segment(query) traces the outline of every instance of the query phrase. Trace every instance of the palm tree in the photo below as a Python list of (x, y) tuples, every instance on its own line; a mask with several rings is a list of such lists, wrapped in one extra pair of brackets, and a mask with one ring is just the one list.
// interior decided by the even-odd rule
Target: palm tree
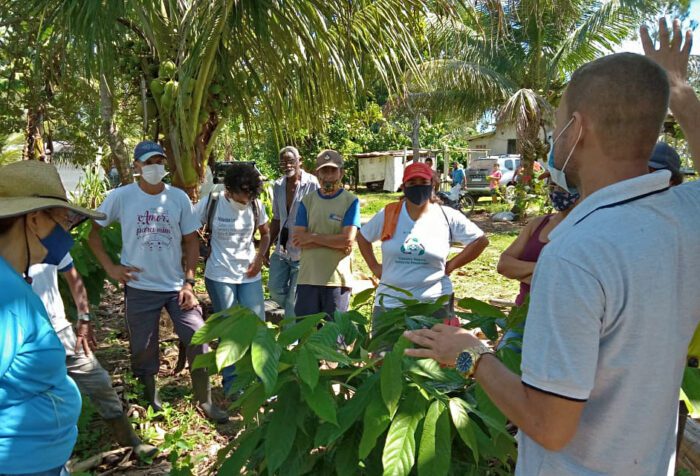
[[(459, 15), (446, 19), (431, 18), (431, 34), (434, 56), (419, 66), (428, 89), (418, 91), (428, 107), (447, 115), (473, 119), (487, 112), (494, 112), (498, 123), (515, 123), (518, 149), (523, 167), (524, 187), (532, 174), (534, 160), (545, 158), (547, 130), (551, 128), (553, 107), (557, 104), (571, 73), (581, 65), (609, 52), (635, 29), (645, 14), (657, 8), (651, 2), (621, 0), (606, 2), (591, 0), (523, 0), (503, 2), (492, 1), (474, 2), (475, 6), (462, 8)], [(523, 214), (525, 193), (521, 188), (514, 212)]]
[(81, 48), (86, 59), (86, 69), (95, 77), (101, 73), (110, 79), (123, 76), (124, 55), (130, 56), (127, 63), (136, 64), (130, 79), (139, 86), (145, 119), (145, 131), (151, 138), (160, 140), (165, 147), (175, 183), (195, 197), (217, 134), (226, 119), (233, 118), (249, 128), (259, 122), (271, 122), (281, 142), (282, 131), (317, 125), (325, 110), (351, 103), (356, 94), (364, 89), (364, 75), (370, 69), (394, 91), (400, 83), (402, 70), (416, 70), (419, 55), (414, 37), (418, 36), (428, 0), (364, 0), (353, 2), (341, 0), (129, 0), (103, 2), (32, 0), (10, 0), (10, 9), (44, 19), (44, 31), (63, 31), (74, 39), (73, 48)]

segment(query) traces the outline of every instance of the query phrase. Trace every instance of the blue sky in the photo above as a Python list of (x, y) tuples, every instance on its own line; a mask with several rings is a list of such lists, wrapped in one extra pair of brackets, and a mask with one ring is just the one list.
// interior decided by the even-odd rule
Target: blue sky
[[(633, 40), (628, 40), (622, 43), (619, 47), (614, 50), (617, 52), (633, 52), (642, 54), (643, 50), (640, 42), (637, 38)], [(700, 0), (693, 0), (691, 3), (691, 8), (689, 17), (685, 24), (689, 24), (689, 20), (693, 19), (700, 22)], [(693, 46), (690, 54), (700, 55), (700, 26), (694, 30)]]

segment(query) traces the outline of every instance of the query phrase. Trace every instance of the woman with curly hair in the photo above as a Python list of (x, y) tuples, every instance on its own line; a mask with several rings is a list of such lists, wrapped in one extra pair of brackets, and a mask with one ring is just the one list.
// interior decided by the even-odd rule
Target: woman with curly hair
[[(211, 194), (197, 205), (197, 212), (203, 225), (206, 222), (211, 231), (210, 245), (211, 253), (206, 262), (205, 275), (205, 284), (215, 312), (225, 310), (235, 305), (241, 305), (250, 309), (264, 320), (264, 301), (261, 271), (264, 250), (268, 247), (270, 239), (268, 221), (264, 206), (257, 198), (262, 192), (262, 180), (260, 174), (252, 163), (233, 163), (227, 170), (224, 180), (224, 191)], [(227, 393), (233, 381), (233, 366), (224, 369), (223, 376), (224, 389)], [(260, 242), (258, 252), (255, 247), (254, 238), (256, 229), (260, 232)]]

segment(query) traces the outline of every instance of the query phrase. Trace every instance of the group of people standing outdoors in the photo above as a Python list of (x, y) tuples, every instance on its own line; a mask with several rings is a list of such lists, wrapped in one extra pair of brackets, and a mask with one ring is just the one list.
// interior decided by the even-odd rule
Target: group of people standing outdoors
[[(323, 150), (317, 156), (313, 175), (302, 170), (300, 153), (292, 146), (280, 150), (279, 164), (283, 177), (274, 183), (272, 218), (261, 204), (262, 178), (253, 164), (235, 163), (226, 172), (223, 191), (211, 193), (194, 206), (185, 193), (164, 183), (166, 156), (160, 145), (145, 140), (134, 149), (134, 169), (139, 181), (113, 190), (95, 212), (70, 204), (55, 167), (28, 160), (0, 167), (0, 456), (0, 475), (54, 476), (67, 474), (65, 464), (76, 441), (81, 392), (91, 398), (121, 444), (133, 447), (141, 458), (153, 455), (157, 449), (138, 440), (106, 373), (94, 356), (95, 338), (84, 286), (71, 261), (71, 227), (91, 218), (90, 248), (111, 279), (123, 285), (132, 371), (143, 385), (144, 398), (155, 411), (162, 408), (156, 380), (159, 369), (159, 318), (166, 309), (190, 361), (207, 350), (207, 345), (191, 345), (192, 336), (205, 322), (195, 290), (195, 269), (200, 256), (199, 229), (208, 230), (208, 254), (203, 277), (215, 312), (240, 304), (265, 319), (261, 266), (270, 265), (269, 294), (290, 317), (347, 310), (352, 289), (352, 251), (354, 242), (379, 282), (372, 316), (401, 305), (398, 287), (427, 302), (453, 293), (449, 274), (478, 257), (489, 243), (482, 230), (460, 213), (439, 203), (435, 196), (436, 175), (430, 165), (416, 161), (404, 169), (403, 196), (360, 226), (360, 200), (342, 186), (344, 159), (337, 151)], [(658, 51), (645, 28), (641, 34), (647, 56), (615, 54), (581, 67), (572, 77), (558, 109), (548, 164), (550, 198), (556, 213), (533, 219), (500, 258), (498, 272), (521, 282), (518, 304), (532, 298), (523, 334), (522, 377), (505, 368), (488, 345), (463, 328), (441, 324), (404, 334), (415, 344), (405, 355), (437, 360), (478, 381), (496, 405), (520, 429), (517, 475), (672, 474), (678, 395), (687, 344), (700, 318), (700, 298), (698, 294), (700, 188), (695, 184), (679, 185), (677, 158), (665, 145), (653, 147), (669, 105), (686, 135), (695, 160), (700, 152), (700, 102), (686, 81), (690, 35), (683, 40), (677, 21), (670, 35), (664, 19), (660, 24)], [(191, 370), (193, 399), (211, 421), (226, 422), (228, 414), (212, 402), (207, 369)], [(120, 223), (123, 247), (117, 264), (104, 249), (100, 229), (116, 222)], [(75, 330), (67, 320), (56, 284), (58, 272), (65, 277), (79, 313)], [(223, 369), (223, 387), (229, 390), (236, 374), (234, 368)], [(450, 317), (452, 300), (436, 315)], [(465, 247), (450, 258), (453, 242)], [(375, 253), (375, 242), (381, 242), (381, 262)]]

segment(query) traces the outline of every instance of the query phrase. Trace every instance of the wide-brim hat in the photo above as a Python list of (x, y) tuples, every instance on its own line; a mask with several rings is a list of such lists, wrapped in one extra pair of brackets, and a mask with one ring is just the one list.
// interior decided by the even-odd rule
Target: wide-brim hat
[(86, 218), (98, 219), (105, 219), (105, 214), (72, 204), (68, 201), (66, 193), (57, 170), (53, 165), (35, 160), (24, 160), (0, 167), (0, 218), (7, 218), (21, 216), (31, 212), (57, 207), (67, 209), (75, 214), (71, 219), (72, 224), (76, 224)]

